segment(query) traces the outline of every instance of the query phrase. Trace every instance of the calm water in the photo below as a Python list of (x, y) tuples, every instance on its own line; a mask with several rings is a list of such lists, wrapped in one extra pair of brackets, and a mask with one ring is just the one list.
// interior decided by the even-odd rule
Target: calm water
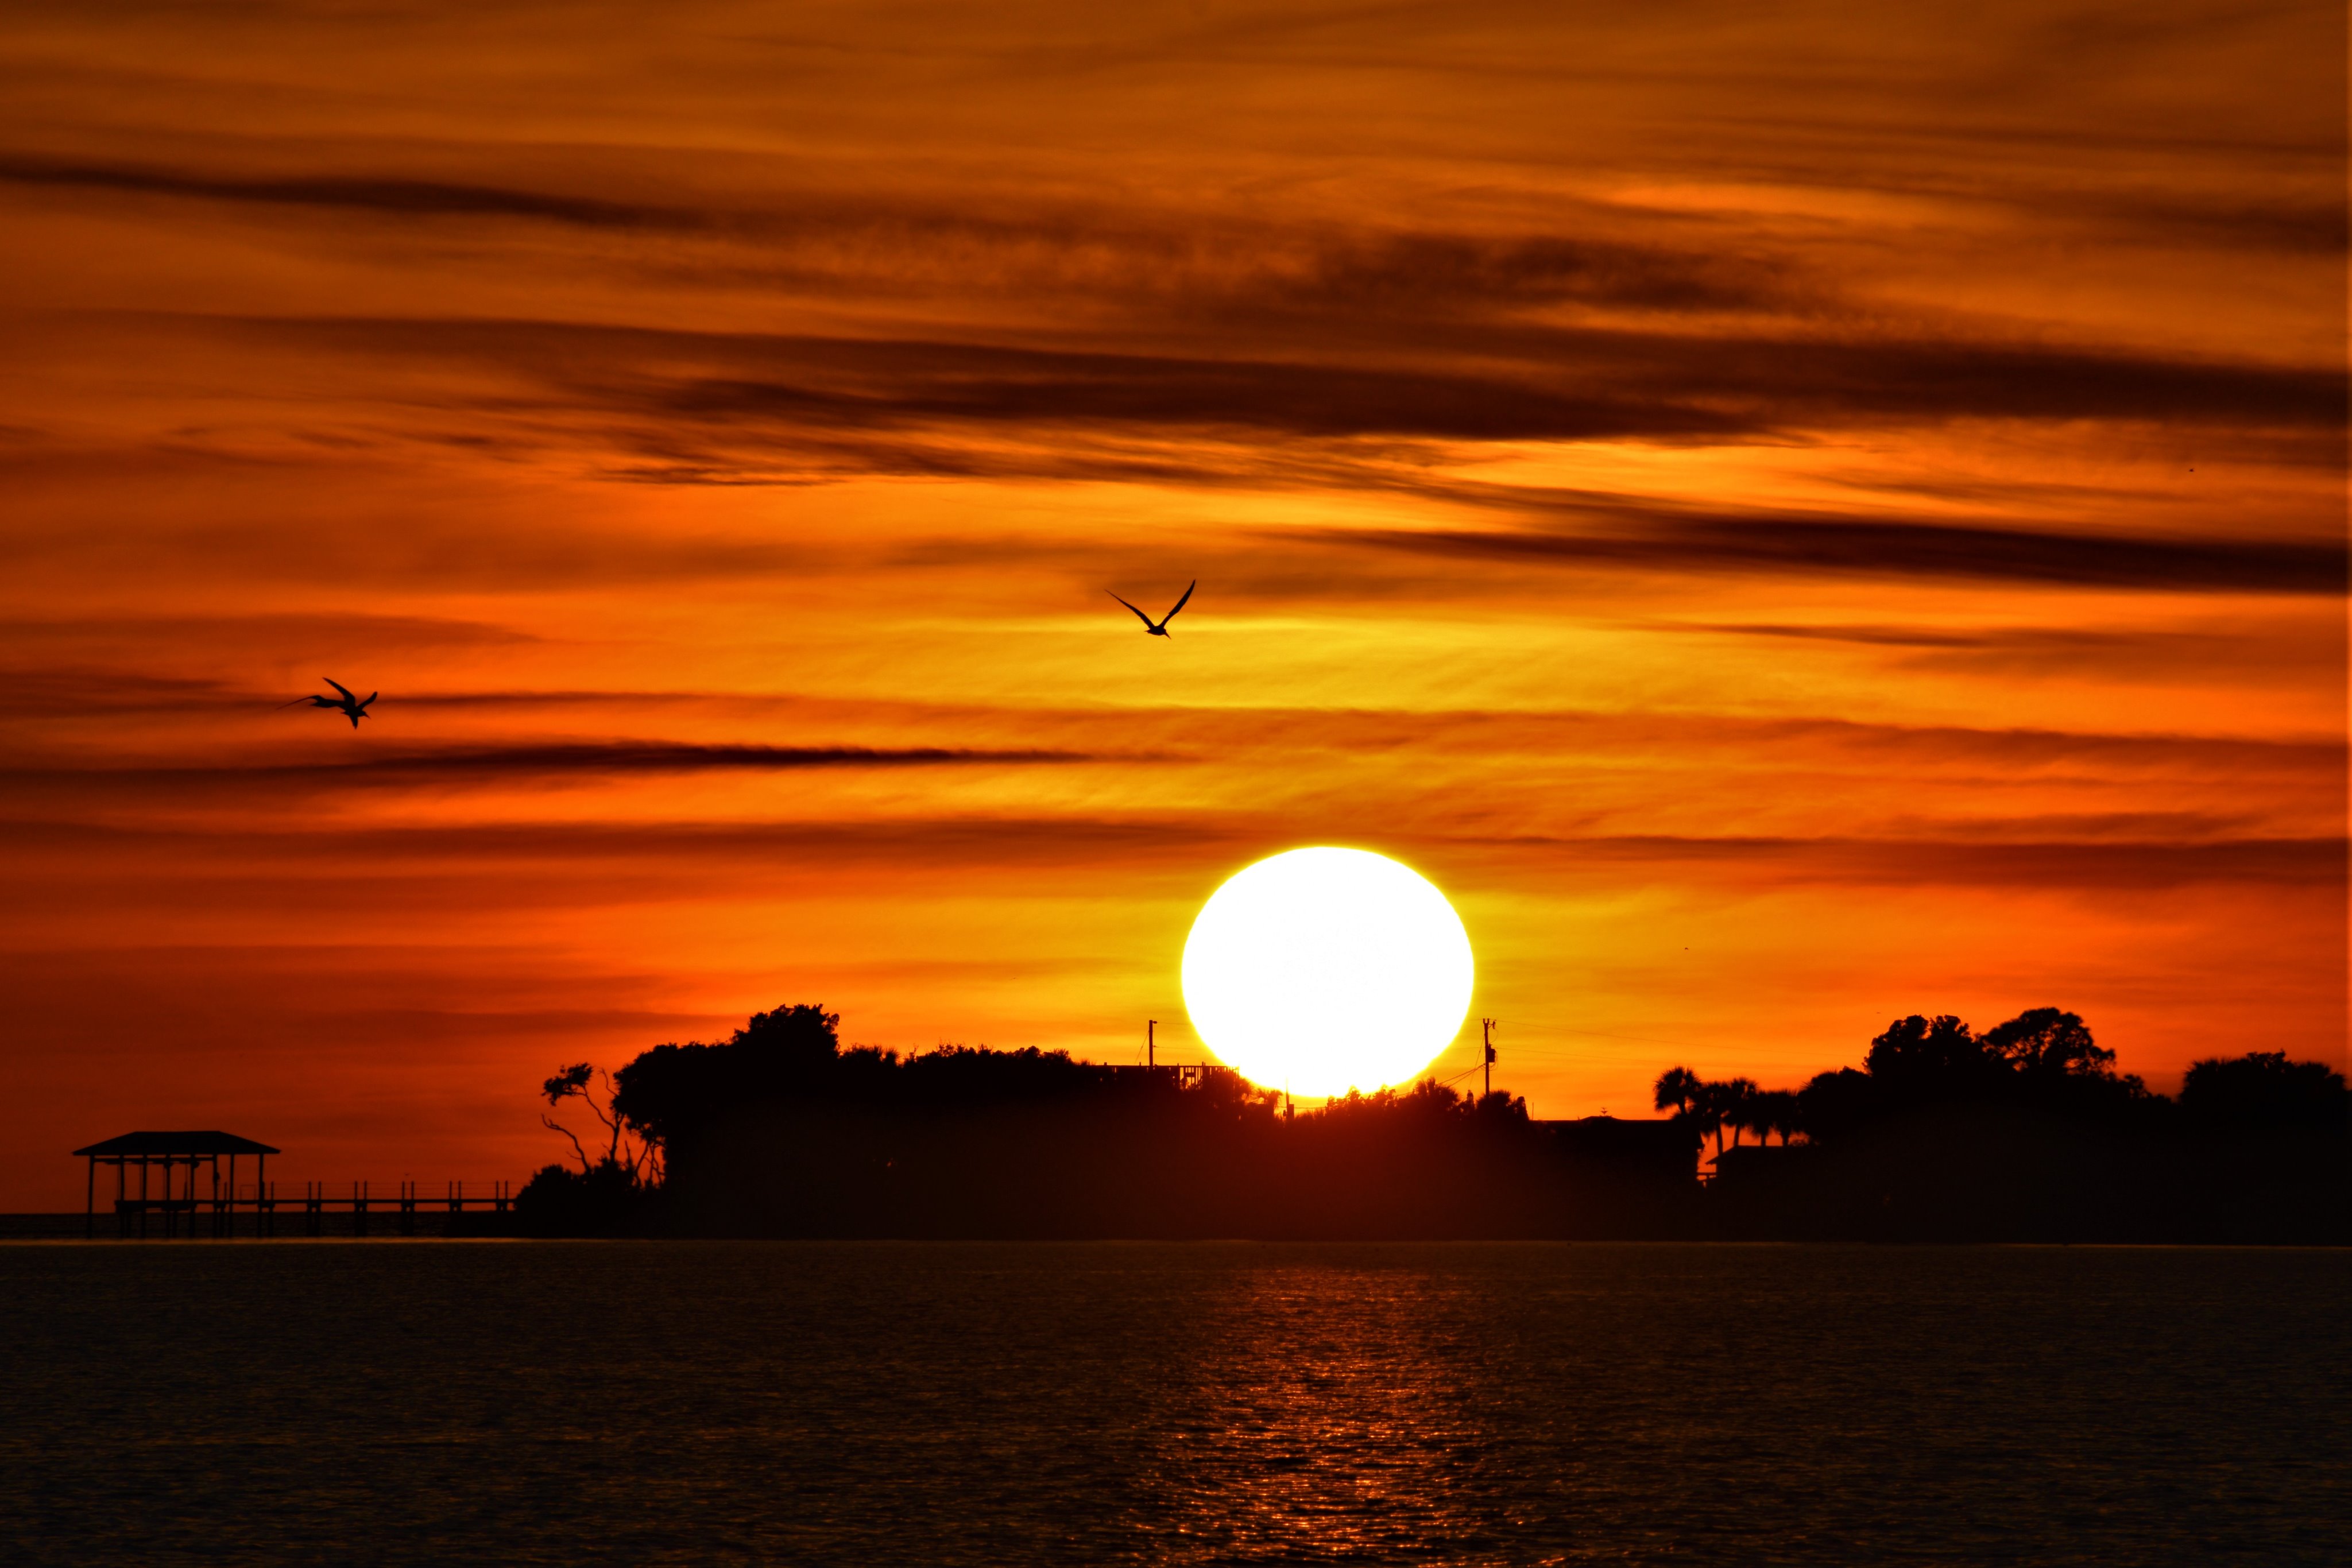
[(2344, 1252), (1485, 1246), (239, 1243), (0, 1246), (0, 1558), (11, 1563), (793, 1562), (2342, 1563), (2352, 1559), (2352, 1255)]

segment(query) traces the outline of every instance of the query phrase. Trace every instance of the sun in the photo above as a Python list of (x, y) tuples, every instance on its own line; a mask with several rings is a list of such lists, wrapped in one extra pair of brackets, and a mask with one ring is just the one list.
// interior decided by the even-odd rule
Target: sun
[(1386, 856), (1353, 848), (1313, 847), (1289, 851), (1248, 866), (1217, 889), (1194, 920), (1182, 957), (1182, 988), (1194, 1027), (1213, 1052), (1255, 1084), (1324, 1097), (1410, 1082), (1451, 1043), (1467, 1013), (1474, 982), (1473, 954), (1464, 925), (1438, 888), (1413, 870)]

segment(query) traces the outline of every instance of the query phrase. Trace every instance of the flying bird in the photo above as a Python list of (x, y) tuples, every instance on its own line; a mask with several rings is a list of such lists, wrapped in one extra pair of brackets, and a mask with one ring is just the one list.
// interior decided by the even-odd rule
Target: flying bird
[(289, 703), (280, 705), (280, 709), (308, 703), (316, 707), (338, 711), (348, 716), (354, 730), (358, 727), (360, 719), (366, 716), (366, 710), (381, 694), (373, 692), (364, 701), (356, 698), (352, 692), (330, 677), (321, 677), (341, 695), (340, 699), (320, 695), (299, 697)]
[(1142, 611), (1114, 592), (1109, 595), (1127, 607), (1142, 621), (1149, 635), (1166, 637), (1171, 635), (1167, 630), (1167, 624), (1184, 606), (1197, 587), (1196, 579), (1188, 588), (1173, 608), (1157, 622)]

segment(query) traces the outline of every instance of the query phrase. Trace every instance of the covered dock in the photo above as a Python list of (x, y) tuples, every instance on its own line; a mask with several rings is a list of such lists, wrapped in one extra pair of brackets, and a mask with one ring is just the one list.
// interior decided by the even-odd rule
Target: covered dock
[[(515, 1200), (510, 1182), (497, 1180), (469, 1195), (463, 1181), (449, 1182), (445, 1196), (427, 1198), (415, 1181), (402, 1180), (396, 1197), (373, 1194), (367, 1181), (352, 1181), (348, 1194), (331, 1193), (323, 1181), (305, 1181), (302, 1197), (279, 1198), (275, 1183), (267, 1177), (267, 1157), (282, 1153), (276, 1147), (220, 1131), (133, 1132), (73, 1151), (89, 1162), (84, 1236), (96, 1237), (96, 1167), (104, 1163), (115, 1166), (117, 1238), (148, 1238), (152, 1217), (159, 1217), (164, 1239), (236, 1236), (239, 1210), (250, 1210), (252, 1236), (275, 1237), (278, 1208), (299, 1209), (303, 1235), (324, 1235), (330, 1210), (349, 1214), (348, 1235), (367, 1236), (372, 1209), (394, 1214), (399, 1235), (415, 1235), (419, 1209), (446, 1209), (452, 1228), (469, 1208), (509, 1214)], [(252, 1179), (241, 1188), (236, 1164), (239, 1156), (252, 1156)], [(140, 1173), (134, 1185), (128, 1175), (132, 1166)], [(198, 1215), (207, 1216), (208, 1225), (199, 1228)], [(200, 1184), (199, 1166), (209, 1179)]]
[[(210, 1210), (214, 1235), (226, 1235), (236, 1185), (236, 1160), (239, 1155), (253, 1156), (257, 1184), (266, 1179), (266, 1157), (282, 1151), (255, 1141), (216, 1131), (133, 1132), (73, 1151), (89, 1161), (86, 1207), (86, 1236), (95, 1236), (95, 1172), (99, 1163), (111, 1164), (117, 1171), (116, 1212), (119, 1236), (139, 1235), (147, 1236), (150, 1214), (161, 1215), (166, 1238), (184, 1234), (194, 1237), (200, 1205)], [(200, 1199), (197, 1190), (197, 1166), (209, 1166), (209, 1192)], [(141, 1173), (135, 1196), (131, 1192), (128, 1173), (134, 1165)], [(225, 1155), (230, 1163), (225, 1187), (219, 1163)]]

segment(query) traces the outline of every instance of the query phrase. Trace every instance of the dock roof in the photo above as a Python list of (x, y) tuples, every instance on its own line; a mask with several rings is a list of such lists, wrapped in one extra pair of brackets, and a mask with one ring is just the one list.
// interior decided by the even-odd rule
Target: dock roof
[(73, 1151), (76, 1157), (151, 1156), (279, 1154), (279, 1149), (217, 1130), (205, 1131), (132, 1132)]

